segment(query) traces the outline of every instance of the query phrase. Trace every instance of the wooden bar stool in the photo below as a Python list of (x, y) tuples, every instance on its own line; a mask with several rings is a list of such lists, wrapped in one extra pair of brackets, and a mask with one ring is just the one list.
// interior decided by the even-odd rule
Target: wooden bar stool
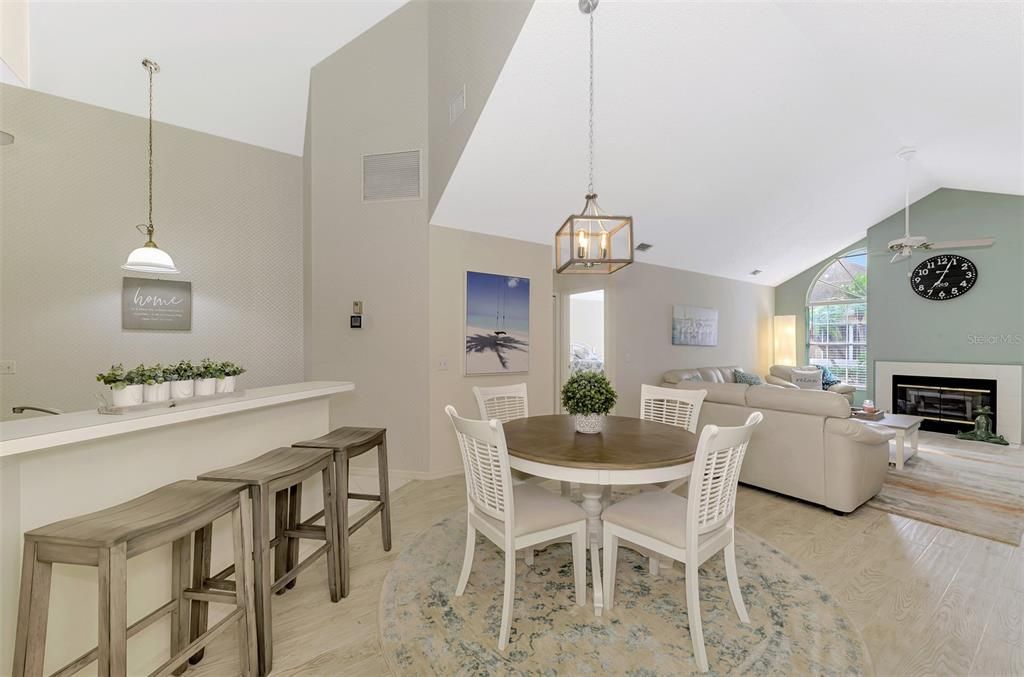
[[(54, 523), (26, 533), (13, 667), (14, 677), (39, 677), (43, 672), (52, 565), (56, 563), (98, 567), (99, 597), (99, 645), (53, 674), (62, 677), (76, 673), (95, 660), (99, 677), (125, 677), (127, 672), (127, 640), (166, 615), (171, 615), (171, 658), (150, 675), (182, 674), (189, 658), (234, 624), (238, 625), (240, 672), (246, 677), (257, 667), (250, 532), (251, 506), (244, 485), (187, 480), (173, 483), (115, 507)], [(195, 531), (206, 529), (215, 519), (230, 514), (232, 520), (237, 591), (227, 592), (188, 586), (189, 541)], [(172, 544), (172, 600), (131, 625), (127, 625), (127, 559), (166, 544)], [(188, 605), (191, 599), (235, 605), (235, 609), (210, 629), (190, 639)]]
[[(349, 537), (380, 512), (383, 549), (389, 552), (391, 548), (391, 527), (387, 459), (386, 428), (341, 427), (317, 439), (295, 443), (293, 447), (332, 450), (334, 459), (339, 539), (340, 544), (339, 553), (342, 598), (348, 596), (350, 588), (349, 565)], [(378, 452), (379, 495), (355, 493), (349, 493), (349, 460), (375, 448)], [(348, 499), (376, 502), (372, 509), (352, 526), (348, 524)]]
[[(327, 555), (329, 592), (332, 603), (340, 600), (337, 554), (337, 533), (331, 453), (327, 450), (281, 447), (241, 464), (204, 473), (199, 480), (247, 484), (253, 507), (253, 532), (256, 630), (260, 675), (267, 675), (273, 667), (273, 639), (271, 613), (271, 596), (293, 586), (298, 574), (322, 556)], [(322, 477), (324, 509), (305, 520), (301, 519), (301, 482), (318, 474)], [(207, 534), (197, 541), (195, 578), (214, 588), (231, 582), (225, 580), (234, 571), (231, 566), (211, 577), (209, 557), (205, 553)], [(201, 600), (193, 609), (193, 634), (205, 631), (207, 620), (204, 604)], [(298, 562), (298, 547), (300, 539), (320, 540), (325, 542), (303, 561)], [(270, 498), (274, 493), (276, 500), (274, 537), (270, 535)], [(272, 575), (270, 552), (274, 549), (276, 570)], [(324, 527), (314, 524), (324, 517)]]

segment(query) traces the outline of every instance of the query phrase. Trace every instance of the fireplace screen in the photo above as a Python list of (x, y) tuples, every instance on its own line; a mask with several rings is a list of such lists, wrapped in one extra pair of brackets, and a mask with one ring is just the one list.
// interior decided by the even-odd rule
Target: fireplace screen
[(992, 380), (932, 377), (923, 377), (908, 375), (894, 375), (893, 380), (894, 412), (924, 417), (921, 429), (950, 433), (971, 429), (979, 407), (986, 406), (992, 409), (993, 430), (996, 422), (996, 382)]

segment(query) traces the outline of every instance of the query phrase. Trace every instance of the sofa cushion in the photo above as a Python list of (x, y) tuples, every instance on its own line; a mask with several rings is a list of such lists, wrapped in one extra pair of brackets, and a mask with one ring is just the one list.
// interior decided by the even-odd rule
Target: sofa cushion
[(749, 385), (765, 385), (761, 378), (761, 377), (756, 374), (750, 373), (738, 369), (733, 372), (736, 383), (743, 383)]
[(751, 386), (738, 383), (726, 383), (681, 381), (670, 386), (678, 389), (697, 390), (707, 390), (705, 401), (709, 401), (742, 406), (746, 406), (746, 392)]
[(846, 398), (839, 394), (826, 391), (779, 388), (764, 386), (750, 386), (745, 393), (747, 406), (753, 408), (763, 408), (839, 418), (848, 418), (850, 414), (850, 403)]
[(818, 390), (822, 390), (822, 373), (819, 369), (813, 368), (811, 369), (792, 369), (791, 374), (792, 382), (802, 389)]
[(734, 383), (733, 370), (740, 368), (736, 366), (727, 366), (723, 367), (703, 367), (692, 369), (683, 369), (671, 370), (664, 373), (662, 377), (663, 382), (669, 384), (676, 384), (684, 380), (692, 380), (692, 377), (696, 377), (701, 381), (715, 383)]

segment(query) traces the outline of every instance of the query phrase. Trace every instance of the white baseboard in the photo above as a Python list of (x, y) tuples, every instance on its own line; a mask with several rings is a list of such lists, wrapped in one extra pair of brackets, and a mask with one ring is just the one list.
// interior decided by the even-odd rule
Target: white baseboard
[[(389, 469), (389, 475), (391, 478), (405, 482), (417, 480), (433, 480), (463, 474), (463, 469), (461, 465), (453, 468), (434, 471), (421, 471), (399, 470)], [(350, 467), (350, 473), (352, 476), (373, 477), (377, 477), (378, 473), (376, 467)]]

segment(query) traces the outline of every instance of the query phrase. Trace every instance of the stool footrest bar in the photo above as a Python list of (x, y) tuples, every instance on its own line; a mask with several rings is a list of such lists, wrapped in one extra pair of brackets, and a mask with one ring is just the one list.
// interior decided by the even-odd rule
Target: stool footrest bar
[(325, 543), (285, 574), (271, 586), (271, 592), (275, 593), (284, 588), (290, 582), (296, 578), (301, 572), (312, 564), (321, 556), (328, 552), (330, 548), (330, 543)]
[(349, 492), (348, 497), (352, 499), (367, 501), (381, 502), (382, 500), (381, 496), (372, 494), (353, 493)]
[(383, 511), (384, 506), (383, 503), (379, 503), (371, 509), (356, 522), (349, 527), (348, 532), (351, 535), (364, 525), (377, 514)]
[(195, 653), (204, 648), (218, 636), (226, 630), (233, 623), (237, 623), (244, 613), (244, 609), (236, 608), (236, 609), (191, 643), (181, 652), (170, 658), (148, 677), (165, 677), (170, 674)]

